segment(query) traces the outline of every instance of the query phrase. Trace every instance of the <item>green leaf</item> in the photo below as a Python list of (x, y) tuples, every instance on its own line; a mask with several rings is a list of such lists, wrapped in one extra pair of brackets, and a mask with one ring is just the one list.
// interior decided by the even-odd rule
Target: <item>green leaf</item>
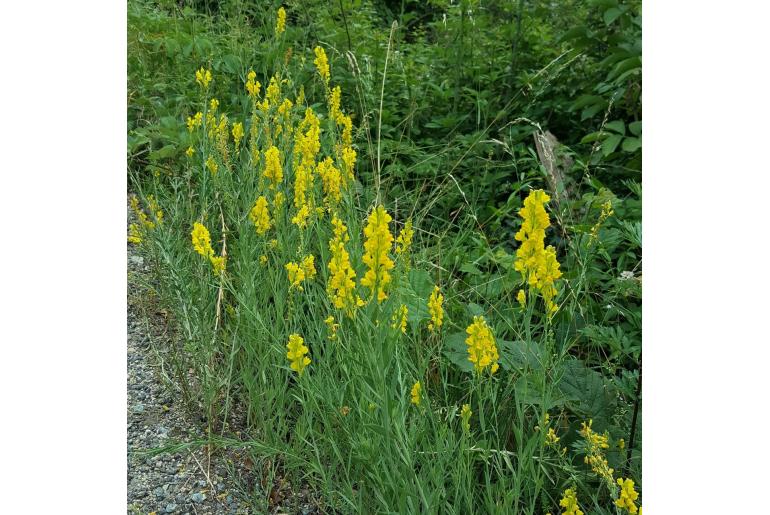
[(449, 335), (445, 341), (445, 348), (444, 352), (445, 356), (463, 372), (472, 372), (475, 366), (468, 359), (467, 345), (464, 343), (467, 336), (464, 332), (460, 332)]
[(603, 17), (605, 24), (609, 26), (611, 24), (623, 13), (618, 7), (612, 7), (604, 12), (604, 16)]
[(608, 137), (602, 144), (602, 152), (605, 157), (613, 153), (619, 144), (623, 137), (618, 134), (613, 134)]
[(621, 120), (613, 120), (615, 121), (608, 122), (605, 126), (606, 128), (611, 130), (621, 135), (625, 134), (625, 123)]
[(622, 150), (626, 152), (632, 153), (639, 149), (642, 145), (641, 139), (633, 137), (633, 138), (629, 137), (624, 139), (622, 145)]
[(167, 145), (156, 151), (151, 152), (148, 156), (150, 160), (155, 161), (171, 157), (176, 153), (176, 147), (173, 145)]
[(641, 121), (636, 121), (629, 124), (628, 126), (629, 130), (632, 134), (636, 136), (640, 136), (642, 131), (642, 121), (640, 120)]
[(542, 368), (543, 356), (542, 347), (536, 343), (531, 341), (512, 341), (498, 340), (497, 345), (500, 358), (499, 362), (503, 369), (522, 371), (526, 369)]
[(589, 368), (581, 360), (573, 359), (566, 362), (562, 367), (563, 374), (559, 383), (559, 388), (568, 400), (571, 408), (586, 419), (598, 419), (604, 421), (608, 421), (614, 413), (615, 405), (615, 398), (609, 387), (605, 385), (601, 374)]

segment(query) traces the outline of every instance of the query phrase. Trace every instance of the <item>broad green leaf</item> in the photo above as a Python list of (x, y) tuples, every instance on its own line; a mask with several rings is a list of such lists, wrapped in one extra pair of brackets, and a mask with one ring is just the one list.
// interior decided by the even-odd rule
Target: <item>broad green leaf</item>
[(625, 134), (625, 123), (621, 120), (615, 120), (607, 123), (605, 126), (608, 129), (621, 135)]
[(623, 151), (631, 153), (639, 149), (642, 145), (641, 139), (633, 137), (634, 138), (626, 138), (623, 140), (622, 147)]
[(641, 120), (639, 121), (631, 122), (628, 126), (629, 130), (632, 134), (636, 136), (640, 136), (642, 131), (642, 122)]
[(573, 359), (565, 362), (562, 369), (563, 373), (558, 386), (561, 391), (570, 402), (570, 407), (580, 415), (587, 419), (598, 419), (606, 421), (613, 415), (615, 407), (615, 398), (610, 389), (604, 382), (601, 374), (589, 368), (581, 360)]
[(613, 134), (608, 137), (602, 144), (602, 151), (604, 156), (608, 156), (616, 149), (623, 137), (618, 134)]
[(465, 343), (465, 339), (467, 338), (467, 334), (463, 332), (458, 332), (448, 336), (445, 341), (444, 352), (445, 356), (463, 372), (472, 372), (475, 366), (468, 359), (467, 345)]
[(622, 13), (620, 9), (616, 7), (612, 7), (604, 12), (603, 18), (606, 25), (612, 24)]

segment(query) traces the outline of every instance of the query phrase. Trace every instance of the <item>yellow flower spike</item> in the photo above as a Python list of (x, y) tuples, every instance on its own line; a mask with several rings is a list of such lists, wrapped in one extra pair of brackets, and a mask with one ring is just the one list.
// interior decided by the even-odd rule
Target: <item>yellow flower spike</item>
[(469, 361), (474, 364), (475, 371), (480, 373), (489, 367), (492, 375), (499, 369), (498, 361), (499, 357), (494, 337), (483, 316), (474, 316), (474, 322), (465, 330), (469, 337), (464, 341), (468, 347)]
[(392, 219), (383, 206), (379, 205), (369, 214), (367, 225), (364, 230), (365, 237), (363, 262), (369, 267), (361, 281), (361, 285), (370, 289), (372, 297), (376, 296), (378, 303), (386, 299), (385, 289), (391, 281), (390, 271), (395, 266), (388, 254), (393, 242), (393, 237), (388, 227), (389, 223)]
[(265, 158), (265, 169), (263, 173), (264, 177), (268, 179), (270, 183), (270, 189), (274, 189), (283, 181), (283, 169), (281, 163), (281, 157), (280, 152), (277, 147), (272, 146), (264, 152)]
[(308, 347), (304, 345), (304, 340), (299, 334), (294, 333), (290, 335), (287, 347), (287, 358), (290, 362), (290, 367), (301, 377), (306, 367), (312, 362), (308, 355), (309, 351)]
[(205, 165), (209, 170), (212, 175), (216, 175), (218, 171), (218, 165), (214, 159), (211, 155), (207, 158)]
[(233, 123), (232, 133), (236, 150), (237, 151), (239, 147), (240, 142), (244, 135), (243, 125), (241, 122)]
[(576, 493), (574, 489), (572, 488), (565, 490), (563, 497), (560, 501), (560, 506), (564, 508), (562, 515), (583, 515), (583, 513), (579, 507)]
[(212, 75), (210, 70), (207, 70), (202, 67), (195, 72), (196, 81), (204, 90), (208, 89), (209, 84), (212, 80)]
[(210, 109), (210, 112), (215, 113), (217, 110), (220, 104), (218, 100), (219, 99), (213, 98), (210, 101), (209, 105)]
[(609, 436), (606, 432), (601, 436), (592, 429), (592, 419), (587, 424), (583, 421), (579, 433), (584, 439), (586, 443), (586, 455), (583, 461), (589, 465), (594, 473), (605, 481), (610, 485), (613, 483), (613, 476), (614, 470), (608, 466), (608, 462), (604, 454), (604, 449), (609, 449)]
[(414, 384), (411, 390), (411, 403), (415, 405), (415, 406), (419, 406), (422, 398), (421, 394), (422, 390), (421, 382), (417, 380)]
[(316, 271), (314, 263), (314, 255), (308, 255), (303, 259), (301, 264), (306, 280), (312, 280), (316, 275)]
[(341, 90), (340, 86), (335, 86), (331, 91), (329, 97), (329, 117), (336, 122), (336, 121), (342, 114), (340, 109), (341, 101)]
[(193, 130), (201, 126), (202, 122), (202, 116), (203, 116), (201, 112), (197, 112), (193, 117), (188, 117), (186, 122), (188, 130), (192, 134)]
[(626, 479), (618, 478), (617, 483), (620, 487), (620, 491), (619, 498), (614, 502), (619, 508), (627, 510), (632, 515), (637, 513), (638, 509), (635, 503), (638, 497), (638, 493), (634, 490), (634, 481), (631, 479)]
[(443, 305), (444, 296), (441, 294), (438, 286), (435, 286), (428, 300), (428, 310), (431, 317), (431, 321), (428, 326), (428, 329), (432, 332), (440, 328), (443, 324), (443, 318), (444, 314)]
[(266, 266), (268, 262), (268, 257), (265, 255), (260, 255), (259, 259), (260, 263), (262, 266)]
[(327, 204), (333, 206), (340, 202), (341, 198), (341, 194), (342, 178), (339, 170), (334, 165), (331, 157), (327, 157), (317, 165), (317, 173), (321, 177), (323, 190)]
[(355, 150), (351, 147), (347, 146), (342, 149), (342, 161), (345, 167), (345, 176), (346, 182), (354, 180), (354, 169), (357, 155)]
[(330, 299), (336, 308), (345, 311), (347, 315), (352, 317), (357, 305), (355, 293), (355, 282), (356, 274), (351, 265), (350, 258), (345, 246), (349, 239), (347, 228), (341, 220), (335, 215), (332, 220), (334, 236), (329, 242), (329, 248), (332, 253), (327, 265), (330, 273), (328, 277), (327, 290)]
[(275, 35), (277, 36), (281, 34), (285, 31), (286, 19), (286, 12), (284, 7), (280, 7), (277, 12), (276, 24), (275, 29)]
[(337, 338), (337, 332), (340, 324), (335, 323), (335, 317), (330, 315), (324, 321), (327, 327), (327, 331), (328, 335), (327, 338), (331, 341), (335, 341)]
[(190, 159), (193, 155), (195, 151), (193, 147), (191, 145), (185, 152), (186, 156)]
[(463, 404), (460, 415), (461, 419), (461, 423), (463, 430), (466, 434), (470, 432), (470, 419), (472, 415), (472, 412), (469, 404)]
[(256, 79), (256, 73), (252, 70), (250, 70), (247, 75), (247, 81), (245, 85), (247, 91), (250, 97), (255, 98), (259, 95), (261, 88), (261, 84)]
[(261, 236), (271, 227), (271, 221), (269, 213), (267, 199), (263, 196), (259, 196), (249, 214), (249, 218), (255, 226), (257, 234)]
[(408, 317), (408, 310), (407, 306), (402, 304), (399, 308), (393, 315), (391, 327), (394, 329), (400, 329), (402, 334), (406, 334), (407, 325)]
[(199, 254), (210, 261), (213, 270), (216, 275), (221, 274), (225, 269), (225, 260), (224, 256), (217, 256), (212, 248), (210, 234), (207, 228), (199, 222), (195, 222), (191, 234), (191, 238), (194, 249)]
[(550, 446), (554, 445), (559, 442), (560, 439), (553, 428), (549, 428), (547, 433), (546, 436), (546, 444)]
[(277, 105), (280, 99), (281, 94), (280, 85), (278, 78), (274, 75), (270, 80), (269, 84), (266, 90), (266, 98), (271, 105)]
[(522, 309), (526, 308), (526, 295), (524, 289), (519, 289), (517, 295), (517, 300), (519, 303)]
[(314, 265), (314, 257), (311, 255), (307, 255), (300, 263), (290, 262), (285, 265), (290, 283), (290, 290), (295, 288), (300, 291), (304, 290), (302, 284), (304, 281), (314, 279), (316, 272)]
[(139, 244), (142, 240), (140, 231), (136, 223), (131, 223), (129, 226), (128, 242), (135, 244)]
[(316, 57), (314, 63), (320, 76), (327, 85), (330, 79), (330, 74), (328, 61), (327, 56), (324, 49), (319, 46), (315, 46), (314, 52)]
[(396, 240), (396, 247), (395, 251), (397, 255), (408, 253), (409, 249), (410, 249), (414, 233), (412, 221), (410, 217), (406, 222), (404, 227)]

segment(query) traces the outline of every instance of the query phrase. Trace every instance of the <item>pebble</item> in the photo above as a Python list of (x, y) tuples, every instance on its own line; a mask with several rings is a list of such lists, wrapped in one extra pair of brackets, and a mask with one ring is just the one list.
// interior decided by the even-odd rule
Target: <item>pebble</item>
[(166, 513), (172, 513), (177, 509), (177, 505), (174, 503), (170, 503), (166, 505), (165, 510)]
[(200, 503), (204, 501), (206, 497), (203, 493), (197, 492), (191, 496), (192, 501), (196, 503)]

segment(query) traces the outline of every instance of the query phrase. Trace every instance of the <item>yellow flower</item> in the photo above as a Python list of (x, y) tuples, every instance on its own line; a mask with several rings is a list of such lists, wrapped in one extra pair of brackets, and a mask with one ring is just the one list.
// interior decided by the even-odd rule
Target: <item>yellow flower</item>
[(547, 433), (546, 436), (546, 443), (549, 445), (555, 445), (560, 439), (553, 428), (549, 428)]
[(523, 289), (519, 289), (517, 295), (517, 300), (521, 306), (523, 310), (526, 306), (526, 295)]
[(292, 217), (291, 221), (296, 225), (301, 228), (307, 227), (307, 220), (310, 214), (310, 210), (308, 205), (304, 205), (297, 211), (296, 215)]
[(252, 70), (250, 70), (247, 75), (247, 81), (245, 86), (249, 96), (255, 99), (260, 93), (261, 85), (259, 81), (256, 81), (256, 73)]
[(276, 146), (272, 146), (264, 152), (265, 158), (265, 169), (263, 174), (270, 182), (270, 189), (276, 189), (274, 188), (283, 181), (283, 170), (281, 162), (280, 152)]
[(340, 172), (334, 165), (331, 157), (327, 157), (317, 165), (317, 171), (322, 180), (322, 186), (327, 204), (332, 205), (336, 205), (341, 199), (341, 176)]
[(196, 81), (204, 90), (207, 89), (212, 79), (212, 75), (210, 70), (207, 70), (202, 67), (195, 73)]
[(254, 223), (257, 232), (260, 236), (265, 234), (266, 231), (270, 228), (271, 224), (268, 208), (268, 204), (267, 199), (263, 196), (259, 196), (249, 214), (250, 219)]
[(346, 115), (340, 115), (337, 120), (338, 125), (342, 125), (343, 127), (341, 138), (344, 146), (349, 147), (352, 145), (352, 121), (350, 117)]
[(327, 331), (328, 335), (327, 338), (332, 341), (337, 340), (337, 332), (340, 324), (335, 323), (335, 317), (330, 315), (324, 321), (327, 327)]
[(137, 225), (138, 224), (131, 223), (129, 226), (129, 231), (128, 242), (135, 244), (139, 244), (142, 240), (141, 238), (141, 234)]
[(192, 243), (195, 251), (205, 258), (209, 259), (214, 272), (218, 275), (224, 271), (225, 267), (225, 260), (224, 256), (216, 256), (211, 245), (211, 240), (209, 231), (202, 223), (195, 222), (191, 233)]
[(287, 347), (287, 358), (290, 362), (291, 369), (297, 372), (301, 377), (305, 368), (312, 362), (308, 355), (309, 351), (308, 347), (304, 345), (304, 340), (299, 334), (294, 333), (290, 335)]
[(401, 305), (395, 313), (394, 311), (391, 327), (395, 329), (399, 329), (404, 334), (406, 334), (407, 325), (408, 317), (408, 309), (406, 305)]
[(269, 84), (266, 91), (266, 98), (270, 103), (272, 105), (276, 105), (280, 98), (280, 82), (275, 74), (270, 80)]
[(499, 357), (494, 337), (483, 316), (474, 316), (474, 321), (466, 330), (468, 337), (465, 341), (468, 347), (469, 361), (474, 364), (475, 370), (480, 373), (489, 367), (493, 375), (499, 368), (498, 359)]
[(331, 221), (334, 228), (334, 236), (329, 243), (331, 255), (327, 266), (330, 272), (327, 287), (327, 292), (335, 308), (345, 310), (348, 316), (352, 316), (356, 306), (355, 289), (355, 282), (356, 274), (351, 265), (350, 258), (345, 246), (349, 239), (347, 228), (339, 218), (335, 215)]
[(599, 218), (596, 223), (592, 228), (590, 232), (589, 240), (589, 244), (592, 244), (594, 240), (598, 237), (598, 232), (601, 227), (606, 220), (608, 218), (614, 214), (611, 200), (607, 200), (606, 202), (602, 204), (602, 209)]
[(613, 483), (613, 476), (614, 470), (608, 466), (608, 462), (604, 454), (604, 449), (609, 448), (609, 437), (607, 433), (600, 435), (592, 429), (592, 419), (587, 424), (583, 421), (579, 433), (584, 438), (586, 445), (586, 455), (583, 461), (590, 466), (593, 472), (606, 481), (609, 486)]
[(268, 257), (265, 255), (260, 255), (259, 260), (261, 265), (263, 266), (267, 265), (268, 261)]
[(411, 403), (419, 407), (421, 400), (421, 395), (422, 387), (420, 381), (416, 381), (411, 390)]
[(190, 158), (193, 156), (193, 155), (195, 151), (192, 146), (189, 146), (185, 153), (189, 159)]
[(408, 252), (412, 242), (414, 231), (412, 225), (412, 221), (410, 217), (406, 222), (404, 227), (396, 240), (396, 247), (395, 252), (399, 255)]
[(391, 280), (389, 271), (394, 267), (394, 263), (387, 254), (393, 242), (393, 237), (389, 230), (388, 225), (392, 219), (383, 206), (379, 205), (369, 214), (367, 225), (363, 231), (366, 238), (364, 245), (365, 252), (363, 258), (364, 263), (369, 267), (361, 281), (362, 285), (370, 289), (372, 296), (376, 293), (378, 303), (387, 298), (385, 289)]
[(342, 149), (342, 161), (345, 166), (346, 175), (345, 176), (347, 181), (352, 181), (354, 177), (354, 168), (357, 156), (356, 151), (351, 147), (347, 146)]
[(277, 17), (276, 21), (275, 32), (276, 36), (279, 35), (285, 31), (286, 17), (286, 12), (284, 7), (280, 7), (277, 12)]
[[(524, 202), (524, 207), (518, 211), (522, 221), (521, 229), (515, 234), (515, 239), (522, 242), (516, 253), (514, 268), (521, 273), (524, 280), (528, 286), (541, 294), (543, 298), (547, 315), (552, 316), (559, 307), (552, 301), (557, 294), (555, 283), (562, 275), (556, 255), (555, 249), (551, 246), (544, 248), (545, 230), (550, 226), (550, 220), (544, 206), (551, 198), (542, 190), (532, 190)], [(516, 296), (523, 308), (526, 303), (526, 297), (522, 291)]]
[(564, 508), (563, 515), (583, 515), (583, 512), (579, 508), (576, 493), (574, 489), (571, 488), (564, 491), (563, 497), (560, 501), (560, 506)]
[(331, 91), (329, 95), (329, 115), (331, 119), (336, 121), (342, 113), (340, 109), (341, 101), (341, 90), (340, 86), (335, 86)]
[(635, 514), (641, 510), (637, 508), (635, 502), (638, 497), (638, 493), (634, 490), (634, 482), (632, 479), (628, 478), (624, 480), (621, 478), (617, 478), (617, 483), (620, 487), (620, 493), (619, 498), (614, 502), (619, 508), (627, 510), (631, 514)]
[(316, 46), (314, 50), (316, 57), (314, 63), (320, 76), (327, 85), (330, 79), (330, 74), (328, 60), (324, 49), (320, 46)]
[(622, 438), (618, 440), (618, 448), (622, 450), (623, 449), (625, 448), (625, 442), (623, 438)]
[(443, 323), (443, 317), (444, 313), (443, 308), (443, 302), (444, 298), (440, 291), (438, 286), (435, 286), (428, 300), (428, 309), (431, 317), (431, 321), (428, 326), (429, 330), (432, 331), (441, 327)]
[(470, 419), (472, 415), (472, 412), (469, 404), (463, 404), (460, 415), (462, 427), (464, 432), (467, 433), (470, 431)]
[(213, 156), (209, 155), (207, 159), (205, 164), (207, 168), (208, 168), (212, 175), (216, 175), (218, 171), (218, 165), (214, 159)]
[(296, 288), (300, 291), (303, 291), (302, 283), (306, 280), (314, 279), (316, 272), (314, 265), (314, 256), (308, 254), (300, 263), (290, 262), (285, 265), (290, 283), (290, 289)]
[(219, 99), (213, 98), (210, 100), (209, 107), (210, 105), (210, 110), (212, 113), (216, 112), (220, 104), (218, 100)]
[(188, 117), (186, 122), (188, 130), (191, 134), (194, 129), (201, 126), (202, 122), (202, 116), (203, 116), (201, 112), (197, 112), (193, 117)]
[(236, 151), (238, 150), (240, 142), (244, 135), (243, 125), (241, 122), (233, 123), (232, 133), (234, 140)]

